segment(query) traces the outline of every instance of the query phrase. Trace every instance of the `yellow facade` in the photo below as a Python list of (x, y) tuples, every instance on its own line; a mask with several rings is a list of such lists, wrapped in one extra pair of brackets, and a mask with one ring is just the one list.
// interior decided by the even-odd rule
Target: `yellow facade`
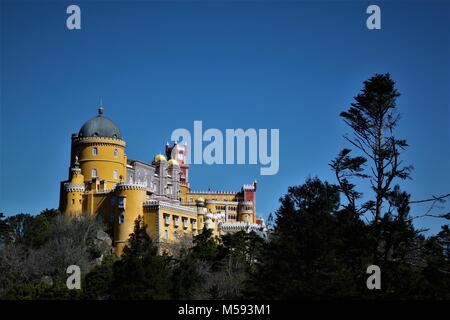
[(127, 158), (125, 152), (125, 142), (121, 140), (117, 139), (101, 137), (92, 137), (80, 138), (75, 135), (72, 139), (73, 153), (78, 155), (80, 164), (81, 171), (84, 177), (86, 182), (99, 177), (106, 182), (106, 188), (111, 188), (116, 184), (120, 182), (120, 176), (123, 180), (126, 176), (126, 170)]
[(136, 219), (140, 216), (144, 216), (143, 204), (146, 197), (145, 187), (126, 185), (121, 184), (117, 186), (116, 191), (118, 203), (117, 204), (116, 218), (114, 220), (114, 235), (115, 251), (117, 256), (121, 255), (124, 247), (131, 233), (133, 233)]
[(69, 179), (61, 183), (60, 208), (64, 213), (71, 215), (88, 214), (100, 216), (113, 232), (115, 252), (120, 257), (134, 227), (137, 217), (142, 216), (148, 233), (161, 250), (196, 235), (206, 227), (212, 229), (215, 235), (223, 234), (223, 230), (236, 230), (255, 225), (254, 195), (256, 190), (256, 184), (244, 186), (240, 192), (193, 192), (189, 186), (188, 175), (189, 166), (183, 162), (187, 148), (174, 146), (179, 153), (176, 159), (170, 158), (169, 152), (172, 148), (166, 147), (167, 157), (161, 154), (156, 155), (150, 163), (134, 160), (128, 160), (125, 150), (126, 144), (121, 135), (119, 128), (110, 120), (103, 116), (103, 108), (100, 106), (98, 115), (85, 123), (77, 134), (72, 134)]

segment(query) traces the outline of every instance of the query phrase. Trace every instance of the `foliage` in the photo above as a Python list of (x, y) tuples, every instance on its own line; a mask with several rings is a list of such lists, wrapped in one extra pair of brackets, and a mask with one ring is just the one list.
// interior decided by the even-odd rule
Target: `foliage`
[(113, 255), (107, 255), (103, 260), (101, 264), (89, 272), (84, 279), (84, 282), (82, 286), (83, 292), (83, 298), (90, 300), (102, 300), (111, 298), (111, 286), (114, 279), (114, 272), (113, 268), (116, 260)]
[[(398, 90), (389, 74), (378, 74), (365, 81), (362, 89), (348, 109), (340, 114), (353, 133), (344, 137), (354, 150), (344, 147), (330, 164), (336, 178), (336, 185), (316, 178), (309, 178), (302, 184), (289, 187), (286, 194), (280, 198), (280, 206), (268, 221), (270, 226), (269, 239), (265, 240), (253, 233), (239, 232), (215, 237), (210, 229), (205, 228), (192, 239), (187, 237), (179, 244), (155, 243), (148, 235), (141, 216), (136, 220), (134, 229), (120, 259), (110, 255), (110, 244), (100, 243), (97, 235), (104, 230), (102, 223), (89, 215), (73, 219), (62, 216), (55, 210), (45, 210), (35, 217), (24, 213), (6, 218), (0, 215), (0, 297), (10, 299), (276, 299), (450, 299), (450, 228), (446, 224), (438, 234), (426, 238), (413, 224), (413, 219), (410, 215), (410, 205), (422, 201), (411, 201), (409, 193), (401, 189), (398, 183), (410, 177), (412, 167), (403, 165), (401, 160), (402, 152), (409, 144), (395, 135), (400, 118), (397, 106)], [(65, 288), (66, 269), (69, 264), (80, 265), (83, 276), (82, 291), (70, 291)], [(377, 264), (381, 270), (381, 290), (367, 290), (367, 266)], [(370, 192), (362, 193), (364, 183), (370, 185)], [(441, 203), (446, 196), (431, 198)]]
[(56, 210), (45, 210), (35, 217), (25, 214), (9, 217), (5, 219), (6, 226), (4, 236), (6, 240), (0, 251), (0, 271), (3, 276), (0, 279), (0, 297), (16, 287), (33, 286), (41, 283), (43, 278), (56, 285), (65, 284), (67, 277), (66, 270), (69, 265), (78, 265), (81, 269), (82, 274), (86, 274), (97, 264), (96, 260), (109, 251), (111, 247), (107, 248), (97, 238), (97, 233), (103, 229), (103, 225), (99, 219), (88, 215), (74, 218), (60, 215)]
[(124, 253), (120, 260), (115, 263), (113, 267), (113, 273), (112, 294), (115, 299), (166, 299), (170, 298), (169, 267), (169, 258), (165, 255), (158, 255), (158, 250), (146, 232), (146, 227), (143, 223), (143, 219), (140, 216), (136, 221), (134, 231), (130, 236), (129, 242), (124, 249)]
[(31, 284), (26, 284), (20, 285), (15, 287), (6, 294), (3, 298), (7, 300), (69, 300), (80, 299), (81, 292), (77, 290), (69, 290), (66, 286), (62, 284), (56, 285), (52, 285), (44, 283), (33, 283)]

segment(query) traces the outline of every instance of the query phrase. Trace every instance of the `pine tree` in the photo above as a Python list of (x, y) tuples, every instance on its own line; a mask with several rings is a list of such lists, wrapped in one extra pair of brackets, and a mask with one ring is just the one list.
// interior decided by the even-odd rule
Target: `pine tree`
[[(354, 224), (350, 226), (351, 232), (342, 230), (342, 226), (347, 225), (342, 220), (350, 222), (352, 218), (343, 215), (338, 219), (335, 213), (339, 205), (339, 187), (314, 179), (309, 179), (302, 185), (289, 188), (287, 194), (280, 199), (281, 204), (276, 213), (276, 225), (270, 240), (263, 251), (261, 259), (249, 288), (249, 292), (253, 297), (265, 299), (288, 299), (345, 297), (357, 296), (358, 283), (361, 279), (356, 275), (343, 254), (347, 250), (357, 250), (353, 247), (360, 246), (361, 241), (354, 242), (342, 237), (354, 234), (363, 235), (365, 233), (355, 228), (364, 228), (364, 224)], [(347, 248), (343, 249), (343, 243), (348, 244)]]
[(152, 239), (148, 236), (142, 217), (138, 217), (135, 222), (134, 232), (130, 236), (128, 243), (124, 249), (124, 253), (120, 260), (115, 263), (113, 269), (114, 279), (112, 285), (112, 296), (116, 299), (130, 299), (134, 300), (143, 299), (149, 300), (158, 299), (166, 299), (170, 298), (170, 277), (169, 260), (167, 256), (163, 255), (158, 255), (158, 249), (153, 243)]
[[(358, 209), (361, 213), (368, 211), (373, 212), (375, 223), (382, 218), (384, 204), (390, 194), (396, 178), (401, 179), (408, 179), (412, 166), (403, 166), (400, 157), (400, 152), (408, 146), (406, 140), (397, 138), (394, 133), (400, 119), (400, 115), (397, 110), (396, 101), (400, 94), (395, 87), (395, 83), (388, 74), (376, 74), (364, 83), (364, 89), (353, 99), (355, 100), (347, 111), (340, 113), (342, 117), (352, 130), (352, 136), (345, 136), (346, 140), (360, 152), (361, 156), (350, 157), (351, 149), (343, 149), (339, 155), (331, 164), (335, 172), (342, 191), (347, 198), (350, 205), (356, 210), (355, 202), (362, 194), (354, 190), (354, 185), (348, 181), (351, 177), (368, 178), (374, 194), (374, 199), (367, 202)], [(370, 164), (370, 169), (365, 168), (366, 164)]]

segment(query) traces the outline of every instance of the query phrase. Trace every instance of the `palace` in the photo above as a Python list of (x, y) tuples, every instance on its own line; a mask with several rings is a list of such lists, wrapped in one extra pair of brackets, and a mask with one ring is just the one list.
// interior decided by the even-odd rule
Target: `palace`
[(142, 216), (148, 233), (160, 248), (165, 244), (175, 243), (185, 236), (193, 236), (202, 231), (204, 227), (212, 229), (214, 235), (243, 230), (248, 232), (254, 231), (261, 235), (265, 234), (264, 220), (256, 216), (255, 210), (257, 182), (243, 186), (239, 192), (204, 191), (192, 191), (189, 182), (189, 166), (185, 161), (188, 149), (186, 145), (166, 145), (165, 155), (159, 153), (149, 162), (128, 159), (125, 150), (126, 143), (115, 123), (104, 116), (104, 110), (101, 105), (98, 110), (98, 115), (86, 122), (77, 133), (72, 134), (69, 175), (69, 179), (60, 183), (60, 210), (67, 215), (79, 215), (83, 214), (100, 215), (113, 232), (115, 252), (119, 257), (134, 227), (134, 222), (138, 216)]

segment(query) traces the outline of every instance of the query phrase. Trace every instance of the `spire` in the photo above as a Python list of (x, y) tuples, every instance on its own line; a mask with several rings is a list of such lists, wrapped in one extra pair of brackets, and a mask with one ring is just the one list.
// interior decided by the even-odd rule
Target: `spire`
[(103, 116), (104, 111), (102, 97), (100, 100), (100, 104), (98, 110), (98, 114), (99, 116)]

